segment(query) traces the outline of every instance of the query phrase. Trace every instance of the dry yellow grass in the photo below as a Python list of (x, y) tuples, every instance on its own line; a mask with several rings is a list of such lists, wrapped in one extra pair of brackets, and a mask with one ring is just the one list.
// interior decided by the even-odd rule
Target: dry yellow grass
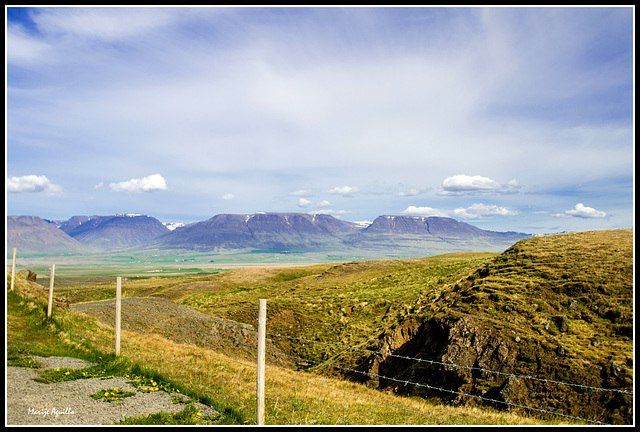
[[(497, 424), (528, 425), (553, 424), (576, 424), (562, 419), (543, 420), (527, 413), (506, 412), (497, 410), (447, 406), (431, 403), (421, 399), (404, 397), (372, 389), (360, 384), (308, 372), (301, 372), (268, 364), (266, 384), (266, 423), (276, 425), (296, 424), (309, 425), (343, 424), (352, 425), (414, 425), (463, 424), (486, 425)], [(242, 412), (249, 424), (256, 420), (256, 363), (192, 345), (176, 343), (156, 335), (128, 331), (123, 333), (122, 351), (124, 355), (155, 370), (174, 381), (215, 399)], [(107, 351), (114, 339), (106, 338), (95, 339)]]

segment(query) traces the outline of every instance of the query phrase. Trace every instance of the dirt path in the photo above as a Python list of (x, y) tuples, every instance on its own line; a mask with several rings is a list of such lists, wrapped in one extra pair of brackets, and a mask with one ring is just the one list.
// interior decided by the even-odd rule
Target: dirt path
[[(159, 412), (174, 413), (182, 411), (186, 405), (182, 404), (172, 404), (172, 395), (162, 391), (145, 393), (127, 382), (129, 378), (119, 377), (105, 379), (93, 378), (47, 384), (37, 382), (32, 379), (39, 376), (42, 370), (60, 368), (84, 368), (94, 366), (76, 358), (56, 357), (43, 358), (34, 356), (34, 360), (42, 361), (40, 369), (8, 366), (6, 373), (6, 425), (99, 425), (112, 424), (129, 417), (138, 417)], [(112, 389), (117, 387), (123, 390), (136, 391), (134, 396), (124, 398), (116, 402), (106, 402), (102, 400), (95, 400), (89, 396), (101, 390)], [(214, 417), (219, 413), (209, 407), (196, 402), (195, 407), (204, 417), (209, 416)]]

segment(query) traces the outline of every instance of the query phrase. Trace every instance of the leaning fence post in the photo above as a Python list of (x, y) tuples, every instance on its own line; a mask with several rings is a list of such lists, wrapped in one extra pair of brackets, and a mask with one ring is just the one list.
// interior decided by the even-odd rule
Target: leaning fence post
[(10, 288), (12, 292), (14, 288), (15, 275), (16, 257), (16, 248), (13, 248), (13, 257), (12, 266), (11, 283)]
[(116, 284), (116, 296), (115, 329), (115, 354), (117, 357), (120, 353), (120, 347), (121, 325), (121, 277), (117, 277)]
[(48, 304), (47, 315), (48, 318), (51, 317), (52, 311), (53, 296), (54, 284), (55, 268), (55, 264), (52, 264), (51, 267), (50, 283), (49, 294)]
[(266, 317), (266, 299), (259, 299), (258, 332), (257, 357), (257, 425), (264, 425), (265, 393), (265, 361)]

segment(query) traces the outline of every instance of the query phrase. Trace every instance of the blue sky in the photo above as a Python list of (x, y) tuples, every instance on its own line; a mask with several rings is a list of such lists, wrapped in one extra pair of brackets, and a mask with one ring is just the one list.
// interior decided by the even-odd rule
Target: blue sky
[(222, 213), (284, 212), (328, 213), (347, 221), (371, 221), (379, 215), (449, 216), (484, 229), (533, 233), (633, 227), (634, 204), (633, 7), (476, 8), (342, 8), (102, 7), (6, 8), (6, 213), (64, 220), (76, 215), (147, 214), (166, 222), (197, 222)]

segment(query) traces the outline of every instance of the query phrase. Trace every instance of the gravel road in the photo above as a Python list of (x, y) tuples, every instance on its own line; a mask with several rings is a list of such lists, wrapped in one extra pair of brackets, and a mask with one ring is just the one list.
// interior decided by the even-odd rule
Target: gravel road
[[(116, 377), (107, 379), (93, 378), (47, 384), (32, 381), (45, 369), (66, 368), (86, 368), (94, 365), (75, 358), (65, 357), (50, 357), (46, 358), (33, 356), (35, 360), (42, 362), (39, 369), (7, 366), (6, 375), (6, 425), (99, 425), (112, 424), (128, 417), (138, 417), (159, 412), (174, 413), (182, 411), (186, 405), (178, 404), (171, 404), (172, 399), (171, 395), (163, 391), (144, 393), (126, 382), (131, 379), (123, 377)], [(123, 390), (137, 391), (136, 395), (113, 402), (106, 402), (102, 400), (95, 400), (89, 396), (101, 390), (112, 389), (117, 387)], [(215, 416), (218, 412), (209, 407), (196, 402), (195, 407), (204, 416)]]

